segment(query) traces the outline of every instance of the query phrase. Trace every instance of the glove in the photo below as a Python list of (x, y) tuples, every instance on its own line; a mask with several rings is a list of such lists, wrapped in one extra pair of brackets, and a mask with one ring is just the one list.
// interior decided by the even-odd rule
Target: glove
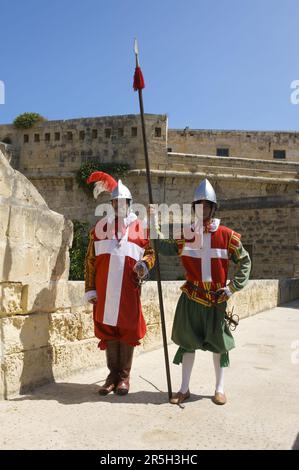
[(230, 290), (228, 286), (226, 286), (226, 287), (218, 289), (216, 292), (217, 296), (218, 302), (222, 302), (226, 301), (232, 296), (232, 292)]
[(87, 291), (84, 296), (84, 301), (87, 302), (94, 304), (97, 302), (97, 294), (96, 290), (89, 290), (91, 291)]
[(133, 271), (137, 274), (138, 278), (142, 280), (148, 276), (149, 271), (145, 262), (143, 261), (138, 261), (135, 265), (133, 269)]

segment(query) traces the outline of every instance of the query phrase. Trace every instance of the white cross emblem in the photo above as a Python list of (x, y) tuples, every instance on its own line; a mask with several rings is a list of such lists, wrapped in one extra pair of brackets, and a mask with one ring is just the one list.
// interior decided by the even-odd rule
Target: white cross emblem
[(182, 252), (182, 256), (188, 256), (194, 258), (200, 258), (201, 260), (202, 282), (212, 282), (211, 264), (211, 260), (215, 258), (228, 259), (228, 253), (227, 249), (211, 248), (211, 233), (203, 233), (203, 244), (202, 248), (194, 248), (194, 243), (190, 245), (186, 244)]
[(104, 240), (95, 241), (95, 255), (98, 256), (102, 254), (110, 254), (110, 258), (106, 292), (106, 298), (105, 302), (103, 323), (112, 326), (116, 326), (117, 324), (122, 287), (123, 275), (126, 255), (132, 258), (136, 261), (139, 261), (142, 257), (144, 253), (144, 248), (142, 248), (135, 243), (128, 241), (124, 238), (122, 240), (120, 244), (116, 238)]

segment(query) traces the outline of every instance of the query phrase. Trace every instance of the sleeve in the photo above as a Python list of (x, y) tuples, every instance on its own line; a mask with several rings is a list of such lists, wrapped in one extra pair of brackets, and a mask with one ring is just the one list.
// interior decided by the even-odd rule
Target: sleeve
[(161, 231), (157, 219), (151, 220), (150, 231), (151, 244), (153, 247), (153, 239), (157, 239), (157, 244), (158, 252), (165, 256), (176, 256), (176, 255), (180, 256), (183, 250), (185, 242), (183, 239), (165, 239), (163, 234)]
[(94, 239), (92, 230), (89, 235), (89, 242), (85, 259), (85, 293), (88, 294), (84, 297), (88, 300), (93, 297), (96, 297), (95, 274), (95, 258)]
[(176, 256), (174, 255), (180, 256), (182, 252), (184, 245), (184, 240), (168, 239), (159, 239), (158, 242), (158, 247), (159, 253), (160, 253), (165, 256)]
[[(186, 242), (182, 239), (165, 239), (162, 233), (160, 230), (156, 231), (157, 235), (157, 248), (159, 253), (165, 256), (180, 256), (183, 250), (185, 243)], [(151, 244), (153, 244), (153, 242), (151, 239)]]
[(244, 288), (247, 283), (249, 279), (251, 268), (251, 260), (248, 252), (246, 251), (241, 242), (241, 236), (235, 232), (233, 232), (230, 242), (229, 249), (229, 257), (238, 267), (237, 271), (233, 279), (228, 285), (228, 287), (232, 293), (239, 291)]

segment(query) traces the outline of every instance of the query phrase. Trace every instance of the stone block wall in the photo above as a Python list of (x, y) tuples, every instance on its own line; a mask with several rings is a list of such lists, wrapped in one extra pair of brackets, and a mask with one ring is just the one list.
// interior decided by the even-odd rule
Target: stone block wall
[(282, 204), (281, 206), (277, 203), (276, 207), (251, 207), (247, 200), (242, 208), (242, 201), (240, 201), (237, 208), (223, 209), (218, 212), (227, 226), (231, 227), (236, 231), (242, 234), (242, 239), (243, 243), (251, 255), (252, 261), (252, 266), (251, 279), (258, 279), (296, 277), (299, 275), (299, 201), (295, 199), (288, 204)]
[(4, 155), (0, 152), (0, 281), (5, 282), (21, 282), (23, 286), (22, 295), (22, 302), (26, 304), (26, 309), (33, 312), (39, 308), (39, 299), (46, 294), (53, 295), (56, 288), (52, 285), (60, 279), (68, 279), (69, 265), (69, 248), (72, 242), (72, 223), (62, 215), (56, 213), (49, 209), (45, 201), (34, 186), (21, 173), (12, 169)]
[[(230, 157), (240, 157), (252, 159), (252, 158), (270, 160), (274, 160), (274, 151), (279, 150), (285, 151), (285, 157), (286, 161), (299, 162), (299, 132), (267, 131), (211, 130), (199, 130), (186, 128), (185, 130), (179, 129), (170, 129), (168, 133), (168, 147), (173, 152), (186, 153), (200, 155), (217, 155), (217, 149), (227, 149)], [(226, 157), (220, 157), (225, 160)]]

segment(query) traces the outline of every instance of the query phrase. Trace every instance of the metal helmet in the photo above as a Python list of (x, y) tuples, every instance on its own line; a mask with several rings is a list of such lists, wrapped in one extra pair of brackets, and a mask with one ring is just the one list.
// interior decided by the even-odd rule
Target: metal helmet
[(132, 200), (132, 196), (130, 190), (124, 185), (120, 179), (119, 178), (117, 185), (113, 190), (111, 194), (111, 200), (118, 199), (127, 199)]
[(217, 200), (215, 191), (209, 180), (205, 178), (199, 185), (196, 189), (194, 195), (193, 202), (195, 202), (201, 200), (209, 201), (217, 205)]

